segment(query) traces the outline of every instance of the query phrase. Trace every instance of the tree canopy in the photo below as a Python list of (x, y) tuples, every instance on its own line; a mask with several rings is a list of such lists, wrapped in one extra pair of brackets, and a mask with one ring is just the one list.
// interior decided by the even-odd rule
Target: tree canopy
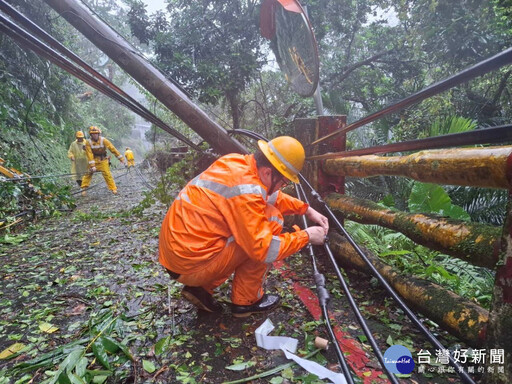
[[(307, 10), (319, 44), (320, 60), (320, 83), (325, 107), (331, 114), (348, 114), (349, 121), (373, 112), (502, 51), (511, 44), (510, 7), (497, 0), (490, 1), (432, 2), (427, 0), (407, 2), (393, 0), (333, 1), (303, 0), (302, 4)], [(168, 0), (166, 9), (149, 16), (141, 0), (131, 1), (130, 22), (132, 33), (154, 50), (156, 64), (200, 101), (212, 105), (226, 102), (230, 109), (234, 127), (238, 128), (241, 122), (265, 130), (269, 120), (246, 122), (247, 108), (268, 105), (269, 94), (255, 100), (252, 86), (262, 89), (273, 86), (262, 81), (262, 72), (274, 71), (268, 43), (260, 38), (258, 27), (258, 1), (192, 1)], [(422, 135), (435, 118), (457, 115), (475, 120), (481, 125), (497, 125), (509, 114), (510, 83), (510, 69), (506, 68), (454, 89), (397, 115), (385, 118), (379, 127), (395, 128), (397, 137), (406, 139)], [(312, 108), (304, 108), (306, 100), (288, 106), (303, 116), (314, 113)], [(281, 121), (283, 117), (275, 115), (270, 120)]]
[(140, 1), (134, 2), (130, 12), (130, 23), (133, 34), (145, 43), (152, 42), (158, 66), (166, 73), (182, 85), (185, 90), (202, 102), (215, 105), (223, 99), (228, 102), (235, 128), (239, 127), (240, 94), (245, 90), (247, 85), (256, 77), (264, 62), (258, 27), (258, 0), (245, 1), (233, 0), (194, 2), (179, 0), (169, 0), (166, 16), (160, 11), (149, 17)]

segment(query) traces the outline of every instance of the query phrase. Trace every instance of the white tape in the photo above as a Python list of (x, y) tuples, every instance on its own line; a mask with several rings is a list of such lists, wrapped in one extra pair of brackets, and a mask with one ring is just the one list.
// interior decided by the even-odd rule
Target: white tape
[(307, 371), (316, 375), (321, 379), (329, 379), (332, 383), (337, 384), (346, 384), (347, 382), (343, 374), (334, 372), (326, 368), (315, 362), (310, 361), (299, 357), (289, 352), (283, 348), (281, 348), (285, 355), (288, 359), (293, 360), (299, 365)]
[(294, 361), (303, 368), (309, 372), (314, 374), (321, 379), (328, 379), (335, 384), (347, 384), (346, 379), (342, 373), (336, 373), (324, 367), (317, 363), (299, 357), (294, 354), (296, 352), (298, 341), (294, 338), (278, 336), (267, 336), (274, 328), (274, 326), (270, 320), (266, 319), (264, 323), (259, 326), (255, 331), (256, 342), (259, 347), (269, 350), (281, 349), (285, 353), (286, 358)]
[(298, 341), (294, 338), (278, 336), (267, 336), (274, 328), (272, 323), (269, 319), (265, 319), (267, 320), (255, 330), (255, 334), (257, 346), (265, 349), (270, 350), (281, 349), (281, 347), (285, 347), (285, 348), (295, 354), (297, 347)]

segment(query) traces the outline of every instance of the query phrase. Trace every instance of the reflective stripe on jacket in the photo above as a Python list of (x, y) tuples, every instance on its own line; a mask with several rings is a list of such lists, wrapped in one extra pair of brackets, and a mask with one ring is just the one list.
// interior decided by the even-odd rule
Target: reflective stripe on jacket
[(86, 140), (86, 152), (89, 164), (91, 167), (95, 165), (95, 157), (102, 160), (106, 159), (107, 149), (112, 153), (120, 160), (121, 160), (123, 156), (120, 153), (109, 140), (103, 137), (99, 137), (99, 141), (96, 142), (91, 139)]
[(308, 208), (308, 204), (279, 191), (268, 197), (266, 188), (260, 181), (254, 155), (231, 154), (222, 157), (215, 162), (204, 172), (189, 182), (185, 188), (181, 191), (164, 218), (160, 234), (160, 261), (163, 266), (177, 273), (186, 274), (199, 270), (231, 241), (235, 241), (250, 258), (267, 263), (282, 259), (298, 251), (308, 243), (308, 235), (304, 230), (292, 233), (284, 233), (274, 237), (272, 233), (273, 223), (265, 216), (265, 208), (270, 201), (283, 215), (304, 214)]

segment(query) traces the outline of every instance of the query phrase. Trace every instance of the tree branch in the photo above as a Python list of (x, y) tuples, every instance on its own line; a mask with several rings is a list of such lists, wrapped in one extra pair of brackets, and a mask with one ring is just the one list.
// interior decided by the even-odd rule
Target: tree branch
[(357, 63), (355, 63), (346, 68), (340, 75), (335, 77), (334, 81), (340, 82), (347, 78), (354, 70), (363, 66), (368, 65), (385, 55), (386, 55), (394, 51), (396, 49), (392, 49), (380, 52), (364, 60)]

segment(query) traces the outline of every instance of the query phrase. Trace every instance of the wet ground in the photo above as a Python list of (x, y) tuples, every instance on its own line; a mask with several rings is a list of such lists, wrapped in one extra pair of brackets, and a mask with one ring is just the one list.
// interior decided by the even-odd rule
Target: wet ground
[[(289, 362), (280, 350), (270, 351), (257, 347), (254, 332), (268, 317), (276, 327), (272, 334), (293, 337), (299, 340), (297, 355), (304, 356), (315, 351), (314, 337), (329, 337), (319, 317), (317, 300), (310, 297), (315, 285), (309, 256), (295, 255), (270, 273), (267, 290), (282, 296), (281, 305), (274, 312), (240, 319), (232, 317), (229, 308), (229, 285), (225, 284), (215, 296), (225, 307), (223, 314), (204, 314), (180, 298), (181, 285), (171, 281), (157, 262), (158, 233), (167, 208), (154, 204), (137, 216), (132, 209), (138, 207), (150, 185), (146, 181), (154, 182), (146, 172), (144, 181), (137, 172), (126, 174), (124, 169), (114, 171), (120, 194), (115, 197), (107, 190), (98, 176), (93, 179), (97, 184), (84, 198), (77, 194), (77, 209), (71, 213), (40, 222), (27, 232), (18, 234), (12, 244), (0, 244), (0, 352), (17, 344), (19, 349), (0, 361), (0, 383), (39, 383), (49, 379), (76, 344), (82, 346), (90, 382), (132, 383), (222, 383), (250, 377)], [(356, 299), (383, 352), (392, 344), (407, 345), (417, 350), (432, 348), (377, 286), (366, 276), (349, 272), (347, 277)], [(332, 268), (321, 254), (318, 259), (319, 270), (326, 274), (331, 300), (329, 307), (334, 327), (350, 365), (359, 369), (354, 382), (387, 382), (360, 327), (348, 306)], [(263, 378), (253, 379), (251, 383), (325, 383), (295, 365)], [(423, 375), (414, 374), (399, 380), (404, 383), (426, 383), (459, 382), (458, 378), (448, 374), (427, 373)], [(333, 347), (310, 358), (335, 371), (341, 370)], [(452, 345), (455, 341), (449, 338), (444, 345)]]

